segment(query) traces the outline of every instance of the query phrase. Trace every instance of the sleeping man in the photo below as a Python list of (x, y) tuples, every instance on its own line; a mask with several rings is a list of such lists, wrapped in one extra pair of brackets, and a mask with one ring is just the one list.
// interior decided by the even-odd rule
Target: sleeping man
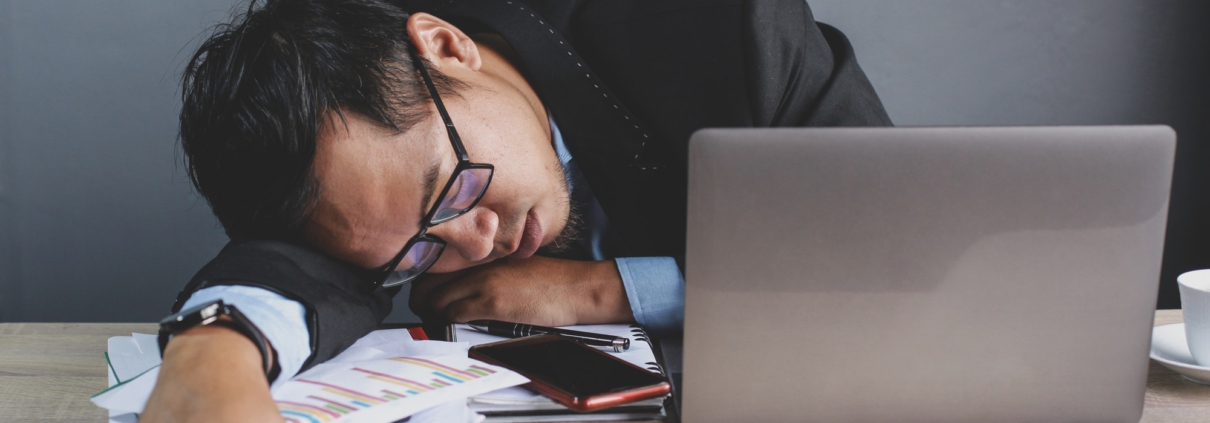
[(273, 0), (255, 3), (205, 40), (188, 65), (184, 76), (180, 136), (190, 176), (233, 241), (182, 290), (173, 313), (220, 301), (236, 307), (244, 318), (220, 317), (221, 323), (174, 330), (155, 391), (141, 418), (150, 421), (255, 421), (280, 419), (268, 388), (334, 356), (377, 326), (390, 313), (392, 296), (407, 286), (412, 310), (427, 321), (503, 320), (548, 325), (637, 322), (655, 336), (679, 334), (683, 312), (687, 143), (693, 131), (706, 127), (841, 126), (891, 124), (842, 32), (816, 22), (803, 1), (671, 1), (667, 2), (470, 0), (389, 3), (376, 0)]

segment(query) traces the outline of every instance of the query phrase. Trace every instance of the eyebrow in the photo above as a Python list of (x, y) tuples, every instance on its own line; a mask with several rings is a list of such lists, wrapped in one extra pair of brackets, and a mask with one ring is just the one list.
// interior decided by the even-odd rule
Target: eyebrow
[[(420, 198), (419, 203), (419, 208), (422, 214), (422, 221), (429, 211), (426, 206), (429, 199), (433, 197), (437, 182), (438, 176), (440, 170), (441, 160), (437, 159), (432, 161), (428, 169), (424, 175), (423, 184), (423, 194)], [(425, 223), (421, 221), (421, 227)]]

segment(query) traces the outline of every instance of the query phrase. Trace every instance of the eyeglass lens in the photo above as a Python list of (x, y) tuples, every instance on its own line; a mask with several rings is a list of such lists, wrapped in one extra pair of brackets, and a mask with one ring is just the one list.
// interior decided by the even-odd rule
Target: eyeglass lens
[(451, 219), (465, 213), (471, 209), (486, 189), (493, 170), (489, 168), (468, 168), (459, 172), (432, 219), (430, 224), (434, 225)]
[(413, 244), (394, 271), (388, 277), (384, 284), (385, 288), (403, 283), (418, 276), (434, 264), (444, 248), (444, 244), (424, 240), (420, 240)]
[[(431, 226), (447, 221), (468, 212), (485, 192), (492, 175), (493, 168), (468, 168), (460, 171), (456, 176), (445, 196), (441, 200), (440, 205), (429, 224)], [(444, 244), (421, 239), (414, 243), (404, 255), (394, 271), (388, 277), (383, 286), (388, 287), (404, 283), (420, 275), (433, 265), (444, 249)]]

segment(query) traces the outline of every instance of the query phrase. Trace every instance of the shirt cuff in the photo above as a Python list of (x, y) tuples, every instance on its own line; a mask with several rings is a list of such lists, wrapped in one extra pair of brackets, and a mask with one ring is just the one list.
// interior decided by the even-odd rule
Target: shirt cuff
[(303, 364), (311, 354), (308, 328), (305, 322), (305, 308), (299, 303), (267, 290), (248, 286), (226, 285), (205, 288), (194, 293), (181, 308), (185, 309), (211, 301), (221, 299), (227, 304), (236, 306), (257, 328), (267, 339), (277, 353), (277, 358), (281, 371), (277, 379), (271, 382), (271, 388), (276, 388), (297, 374)]
[(636, 320), (648, 333), (657, 338), (681, 333), (683, 329), (684, 311), (684, 279), (673, 257), (627, 257), (615, 259), (630, 303), (632, 312)]

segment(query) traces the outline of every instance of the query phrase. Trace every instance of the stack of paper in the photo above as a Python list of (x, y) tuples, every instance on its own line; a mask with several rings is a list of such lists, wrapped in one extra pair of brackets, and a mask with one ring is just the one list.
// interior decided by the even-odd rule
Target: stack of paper
[[(515, 372), (467, 358), (468, 344), (433, 341), (414, 341), (405, 329), (372, 332), (335, 358), (315, 367), (274, 388), (273, 396), (285, 421), (311, 423), (344, 422), (392, 422), (412, 415), (411, 422), (477, 422), (483, 419), (467, 407), (466, 399), (471, 396), (522, 384), (529, 381)], [(111, 388), (93, 397), (93, 402), (111, 411), (111, 421), (130, 422), (141, 412), (154, 386), (159, 367), (159, 352), (152, 335), (135, 334), (131, 337), (114, 337), (110, 341)]]
[[(301, 374), (274, 388), (273, 395), (286, 422), (314, 423), (343, 422), (392, 422), (411, 415), (410, 422), (481, 422), (485, 417), (490, 422), (548, 421), (660, 420), (665, 417), (664, 398), (644, 400), (589, 414), (576, 413), (545, 397), (517, 386), (529, 381), (517, 373), (468, 358), (466, 353), (469, 346), (506, 339), (479, 332), (464, 325), (456, 325), (457, 342), (415, 341), (405, 329), (375, 331), (361, 339), (340, 355)], [(150, 395), (159, 372), (160, 356), (155, 335), (133, 334), (129, 337), (110, 337), (107, 356), (110, 388), (92, 397), (93, 403), (110, 410), (111, 422), (134, 423)], [(645, 369), (664, 374), (657, 363), (654, 350), (645, 333), (635, 325), (584, 325), (570, 329), (628, 337), (632, 340), (630, 350), (612, 355)]]
[(140, 399), (119, 395), (115, 388), (119, 385), (128, 386), (128, 382), (135, 382), (131, 385), (147, 385), (143, 388), (149, 393), (154, 383), (161, 362), (156, 335), (134, 333), (129, 337), (113, 337), (108, 340), (108, 347), (105, 356), (108, 367), (108, 389), (93, 397), (94, 404), (99, 399), (109, 406), (102, 406), (109, 409), (110, 421), (114, 423), (136, 423), (137, 413), (141, 411), (147, 398)]
[[(513, 387), (473, 396), (470, 400), (470, 409), (486, 416), (488, 422), (589, 421), (630, 420), (660, 420), (666, 416), (664, 405), (666, 397), (645, 400), (614, 407), (594, 413), (577, 413), (541, 395), (520, 387)], [(626, 351), (618, 353), (607, 352), (632, 364), (666, 376), (656, 359), (654, 349), (645, 332), (639, 326), (619, 324), (605, 325), (585, 325), (564, 327), (567, 329), (627, 337), (631, 339), (631, 347)], [(466, 325), (455, 325), (456, 340), (474, 345), (500, 341), (507, 339), (478, 331)]]

